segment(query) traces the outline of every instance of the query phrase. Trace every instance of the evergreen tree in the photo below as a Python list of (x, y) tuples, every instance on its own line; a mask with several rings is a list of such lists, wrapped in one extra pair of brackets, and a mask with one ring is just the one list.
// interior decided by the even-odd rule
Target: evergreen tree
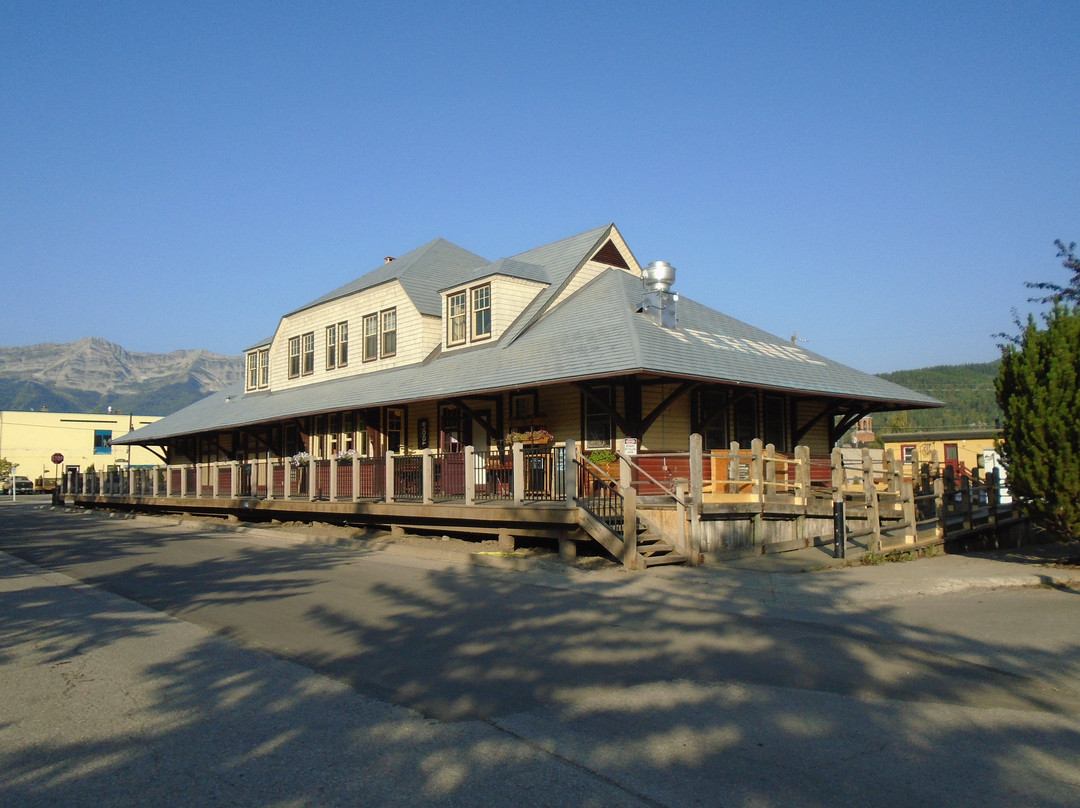
[[(996, 381), (997, 398), (1003, 412), (1004, 457), (1009, 473), (1009, 485), (1024, 510), (1043, 526), (1066, 537), (1080, 537), (1080, 306), (1069, 293), (1069, 288), (1037, 284), (1037, 288), (1061, 290), (1051, 300), (1053, 307), (1042, 319), (1042, 326), (1032, 315), (1019, 336), (1002, 345), (1002, 365)], [(1071, 249), (1063, 250), (1066, 268), (1074, 269), (1075, 259)]]

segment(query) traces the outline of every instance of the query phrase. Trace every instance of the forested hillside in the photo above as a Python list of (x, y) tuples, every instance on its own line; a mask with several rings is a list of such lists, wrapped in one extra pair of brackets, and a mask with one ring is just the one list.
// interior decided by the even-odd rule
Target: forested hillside
[(886, 432), (926, 429), (991, 428), (1000, 423), (1001, 411), (997, 404), (994, 389), (994, 380), (1000, 367), (1000, 359), (989, 363), (958, 365), (948, 365), (878, 374), (882, 378), (934, 397), (946, 403), (948, 407), (931, 410), (915, 410), (876, 416), (874, 425), (879, 437)]

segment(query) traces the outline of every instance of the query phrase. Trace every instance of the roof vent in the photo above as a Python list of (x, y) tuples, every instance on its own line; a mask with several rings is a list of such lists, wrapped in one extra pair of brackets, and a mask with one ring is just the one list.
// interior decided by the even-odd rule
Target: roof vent
[(642, 272), (643, 283), (648, 291), (655, 292), (668, 292), (675, 281), (676, 270), (671, 264), (665, 261), (653, 261)]
[(667, 329), (675, 329), (677, 322), (675, 305), (679, 296), (670, 291), (675, 279), (676, 269), (666, 261), (656, 261), (649, 264), (642, 272), (642, 281), (646, 291), (637, 311), (643, 313), (656, 324)]

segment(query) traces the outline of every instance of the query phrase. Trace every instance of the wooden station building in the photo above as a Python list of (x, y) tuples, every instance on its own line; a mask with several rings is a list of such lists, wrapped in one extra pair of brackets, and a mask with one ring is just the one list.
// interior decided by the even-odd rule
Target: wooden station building
[[(513, 497), (513, 447), (572, 447), (574, 463), (601, 449), (617, 453), (626, 465), (701, 451), (705, 456), (756, 440), (789, 458), (800, 445), (812, 455), (827, 455), (844, 432), (870, 413), (941, 405), (937, 400), (845, 366), (677, 294), (674, 269), (662, 261), (642, 268), (613, 223), (494, 262), (441, 239), (431, 241), (284, 315), (271, 336), (248, 347), (246, 381), (112, 442), (150, 448), (172, 470), (233, 464), (242, 470), (227, 480), (197, 475), (174, 485), (171, 476), (154, 489), (159, 497), (167, 489), (170, 506), (224, 488), (247, 508), (277, 512), (297, 492), (308, 510), (329, 509), (348, 521), (444, 529), (526, 532), (526, 524), (543, 533), (546, 516), (476, 507), (501, 489), (493, 457), (505, 458), (511, 476), (502, 482), (510, 506), (529, 499), (530, 477), (544, 476), (551, 496), (543, 500), (573, 511), (579, 486), (566, 476), (566, 456), (516, 484), (525, 497)], [(470, 465), (458, 487), (469, 489), (468, 508), (450, 517), (429, 490), (417, 503), (380, 485), (367, 489), (359, 471), (342, 474), (340, 466), (358, 467), (367, 459), (407, 467), (411, 457), (435, 457), (435, 477), (447, 480), (456, 455), (462, 465), (467, 450), (484, 464)], [(552, 536), (580, 535), (582, 521), (561, 515), (551, 521)], [(295, 469), (316, 468), (333, 463), (334, 483), (298, 478)], [(622, 486), (634, 486), (637, 474), (612, 472)], [(666, 461), (657, 471), (674, 477)], [(83, 499), (109, 498), (97, 490)], [(691, 457), (680, 474), (698, 465)]]

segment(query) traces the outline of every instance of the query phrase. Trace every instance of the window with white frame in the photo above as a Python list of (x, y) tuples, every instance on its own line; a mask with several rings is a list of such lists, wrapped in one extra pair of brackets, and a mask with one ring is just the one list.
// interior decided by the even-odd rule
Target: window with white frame
[(328, 370), (336, 368), (338, 363), (337, 356), (337, 324), (326, 326), (326, 366)]
[(472, 290), (472, 305), (473, 339), (482, 339), (490, 337), (492, 325), (491, 314), (491, 290), (490, 283)]
[(347, 366), (348, 358), (348, 322), (340, 322), (326, 327), (326, 364), (328, 370)]
[(363, 335), (363, 361), (372, 361), (378, 359), (379, 337), (379, 316), (375, 314), (364, 316), (362, 321)]
[(258, 388), (265, 388), (269, 386), (270, 348), (264, 348), (258, 352), (258, 361), (259, 367)]
[(313, 331), (302, 335), (302, 375), (311, 375), (314, 371), (314, 348), (315, 340)]
[(381, 357), (395, 356), (396, 352), (396, 335), (397, 329), (396, 308), (392, 308), (381, 312)]
[(347, 366), (348, 360), (348, 322), (345, 321), (337, 324), (338, 356), (338, 367), (342, 367)]
[(297, 336), (289, 338), (288, 345), (288, 376), (290, 379), (299, 377), (301, 369), (301, 338)]
[(258, 365), (259, 353), (253, 351), (247, 355), (247, 361), (246, 390), (252, 390), (257, 389), (258, 383)]
[(463, 291), (452, 294), (448, 297), (448, 345), (453, 345), (465, 342), (467, 334), (467, 293)]

